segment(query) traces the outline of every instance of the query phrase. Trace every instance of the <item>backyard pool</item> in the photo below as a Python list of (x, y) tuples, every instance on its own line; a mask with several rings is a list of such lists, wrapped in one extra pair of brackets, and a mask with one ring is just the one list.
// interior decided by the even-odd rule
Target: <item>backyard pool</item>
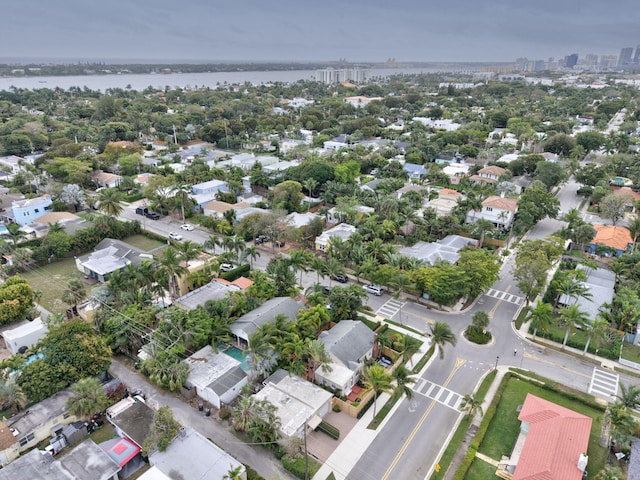
[(244, 372), (250, 372), (250, 367), (247, 362), (247, 356), (246, 352), (234, 346), (226, 346), (223, 351), (226, 354), (239, 361), (241, 367)]

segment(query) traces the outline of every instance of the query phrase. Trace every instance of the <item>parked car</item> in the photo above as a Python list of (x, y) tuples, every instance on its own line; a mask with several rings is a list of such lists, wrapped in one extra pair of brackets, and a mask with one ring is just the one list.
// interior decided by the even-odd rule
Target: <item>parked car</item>
[(184, 224), (179, 227), (183, 230), (187, 231), (191, 231), (194, 230), (194, 226), (190, 224)]
[(150, 219), (155, 220), (159, 220), (160, 216), (158, 213), (152, 211), (148, 211), (150, 212), (145, 213), (145, 216)]
[(331, 279), (340, 283), (347, 283), (348, 281), (348, 279), (346, 275), (340, 274), (336, 274), (338, 275), (331, 276)]
[(146, 215), (148, 212), (148, 208), (146, 207), (137, 207), (136, 210), (136, 214), (141, 215)]
[(382, 295), (383, 292), (382, 287), (375, 285), (370, 284), (372, 285), (366, 285), (363, 287), (366, 292), (374, 295), (378, 296)]
[(227, 272), (234, 269), (234, 267), (232, 264), (228, 263), (222, 263), (219, 268), (219, 271), (222, 272)]
[(176, 232), (170, 232), (168, 235), (170, 239), (178, 241), (182, 241), (183, 239), (182, 235)]
[(260, 235), (257, 237), (256, 238), (254, 243), (257, 245), (268, 242), (270, 239), (268, 236), (264, 235)]
[(327, 286), (322, 286), (322, 290), (323, 294), (328, 296), (331, 292), (331, 288)]

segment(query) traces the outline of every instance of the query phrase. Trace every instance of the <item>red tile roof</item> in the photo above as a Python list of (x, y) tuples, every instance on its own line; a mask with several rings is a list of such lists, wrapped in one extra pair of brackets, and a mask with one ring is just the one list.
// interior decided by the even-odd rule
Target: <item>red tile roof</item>
[(625, 251), (633, 240), (627, 228), (618, 226), (598, 225), (593, 225), (597, 233), (591, 243), (600, 244), (620, 250)]
[(495, 196), (490, 196), (482, 202), (483, 207), (497, 208), (502, 210), (517, 211), (518, 201), (515, 199), (506, 198)]
[(588, 417), (528, 393), (518, 419), (529, 424), (529, 428), (521, 454), (513, 476), (513, 480), (581, 480), (582, 472), (576, 467), (581, 454), (586, 453), (589, 441), (592, 419)]
[(619, 195), (624, 195), (628, 196), (634, 200), (635, 201), (636, 201), (640, 200), (640, 194), (629, 187), (622, 187), (620, 188), (612, 190), (614, 194)]

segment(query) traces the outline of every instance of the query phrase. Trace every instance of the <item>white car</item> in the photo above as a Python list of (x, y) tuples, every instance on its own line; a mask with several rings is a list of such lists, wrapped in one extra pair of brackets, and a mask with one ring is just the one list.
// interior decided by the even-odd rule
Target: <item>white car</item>
[(170, 232), (168, 235), (168, 236), (170, 239), (178, 241), (182, 241), (183, 239), (182, 235), (178, 233), (174, 232)]
[(190, 224), (184, 224), (179, 227), (183, 230), (187, 231), (191, 231), (194, 230), (194, 226)]
[(227, 272), (235, 268), (234, 267), (232, 264), (228, 263), (222, 263), (219, 268), (220, 272)]
[(365, 291), (371, 294), (378, 296), (382, 295), (383, 289), (382, 291), (382, 287), (375, 285), (366, 285), (363, 287)]

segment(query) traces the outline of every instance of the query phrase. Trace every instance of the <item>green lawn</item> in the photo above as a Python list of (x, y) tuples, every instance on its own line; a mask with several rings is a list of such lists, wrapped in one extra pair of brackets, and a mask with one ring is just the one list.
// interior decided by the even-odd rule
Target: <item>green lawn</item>
[(496, 467), (476, 457), (465, 477), (465, 480), (485, 480), (489, 479), (498, 478), (495, 474), (496, 470)]
[(146, 252), (155, 248), (165, 245), (165, 243), (148, 237), (141, 234), (126, 237), (123, 241), (141, 250)]
[(76, 268), (75, 259), (72, 258), (59, 261), (18, 274), (26, 280), (33, 289), (42, 292), (42, 296), (39, 302), (45, 309), (55, 313), (65, 311), (66, 305), (60, 300), (65, 290), (70, 279), (74, 278), (82, 280), (83, 274)]
[(591, 407), (580, 402), (572, 400), (565, 396), (514, 377), (507, 379), (507, 384), (497, 409), (496, 414), (478, 451), (496, 460), (500, 459), (502, 455), (509, 456), (519, 433), (520, 425), (517, 410), (518, 406), (523, 404), (527, 393), (531, 393), (540, 397), (587, 416), (593, 419), (588, 449), (589, 461), (588, 471), (590, 476), (594, 476), (604, 466), (606, 459), (606, 449), (599, 445), (602, 423), (604, 412)]
[(621, 357), (625, 359), (636, 363), (640, 363), (640, 347), (626, 342), (623, 345)]

